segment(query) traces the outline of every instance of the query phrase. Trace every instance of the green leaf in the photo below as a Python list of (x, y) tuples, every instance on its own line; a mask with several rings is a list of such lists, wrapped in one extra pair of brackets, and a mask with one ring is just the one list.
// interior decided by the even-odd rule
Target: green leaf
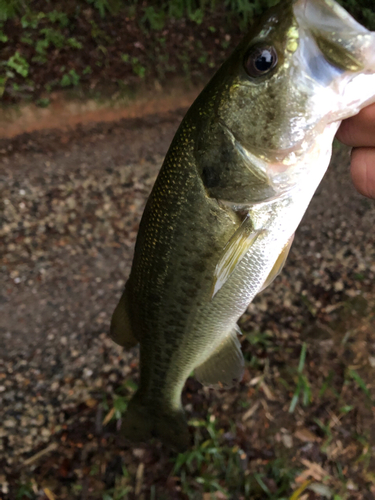
[(372, 397), (370, 392), (367, 387), (365, 382), (364, 381), (356, 371), (352, 369), (349, 369), (348, 374), (349, 372), (350, 377), (354, 380), (363, 391), (370, 400), (372, 400)]
[(307, 345), (305, 341), (302, 346), (299, 363), (298, 368), (298, 372), (301, 373), (302, 373), (304, 367), (306, 356)]
[(269, 495), (271, 495), (271, 493), (269, 489), (265, 484), (262, 479), (262, 477), (261, 475), (256, 473), (255, 475), (254, 473), (254, 477), (258, 483), (264, 491), (266, 493)]
[(69, 38), (67, 40), (68, 46), (69, 44), (72, 48), (81, 49), (82, 49), (83, 45), (73, 37)]
[(42, 108), (44, 108), (48, 107), (50, 103), (50, 99), (46, 98), (42, 98), (38, 100), (37, 99), (36, 105)]
[(25, 58), (21, 56), (19, 52), (17, 51), (14, 55), (10, 57), (8, 61), (6, 62), (7, 66), (13, 69), (19, 74), (23, 77), (25, 78), (28, 76), (29, 70), (29, 64)]
[(71, 80), (69, 75), (67, 74), (65, 74), (61, 79), (60, 84), (62, 87), (66, 87), (71, 85)]

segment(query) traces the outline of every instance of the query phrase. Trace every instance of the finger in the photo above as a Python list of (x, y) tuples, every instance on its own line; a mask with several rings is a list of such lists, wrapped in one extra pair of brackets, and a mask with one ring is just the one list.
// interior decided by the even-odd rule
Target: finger
[(357, 149), (353, 149), (351, 160), (351, 174), (354, 185), (359, 192), (365, 196), (375, 199), (375, 148), (359, 148)]
[(337, 136), (338, 140), (347, 145), (354, 147), (375, 147), (375, 103), (365, 108), (357, 115), (343, 121), (338, 131)]

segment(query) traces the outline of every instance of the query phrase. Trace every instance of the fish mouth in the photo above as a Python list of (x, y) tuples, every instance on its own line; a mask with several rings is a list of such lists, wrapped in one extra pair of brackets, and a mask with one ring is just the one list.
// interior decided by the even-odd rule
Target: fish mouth
[(346, 32), (349, 29), (357, 32), (368, 33), (368, 30), (354, 19), (346, 10), (335, 1), (331, 0), (295, 0), (293, 8), (295, 14), (300, 15), (303, 13), (305, 19), (309, 24), (322, 29), (330, 30), (332, 27), (341, 30), (345, 27)]
[(317, 85), (323, 92), (317, 91), (314, 105), (318, 114), (325, 118), (323, 126), (340, 121), (359, 112), (360, 108), (375, 101), (374, 91), (375, 85), (375, 33), (368, 30), (360, 24), (342, 7), (335, 0), (296, 0), (293, 5), (294, 14), (299, 27), (300, 35), (299, 39), (298, 62), (303, 74), (303, 78), (307, 85)]
[(300, 27), (307, 29), (313, 37), (322, 54), (331, 65), (342, 71), (359, 72), (375, 72), (375, 35), (359, 23), (341, 6), (334, 0), (295, 0), (293, 7), (294, 15)]

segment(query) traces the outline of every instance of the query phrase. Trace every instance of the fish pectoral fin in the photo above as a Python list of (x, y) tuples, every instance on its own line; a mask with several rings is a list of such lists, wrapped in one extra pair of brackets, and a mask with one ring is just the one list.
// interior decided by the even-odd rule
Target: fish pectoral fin
[(112, 316), (110, 330), (110, 335), (113, 341), (118, 344), (128, 349), (134, 347), (138, 342), (132, 331), (128, 310), (129, 308), (126, 288)]
[(241, 345), (237, 336), (237, 328), (235, 328), (224, 339), (205, 362), (199, 366), (195, 368), (195, 376), (198, 381), (204, 385), (214, 386), (218, 388), (230, 388), (242, 379), (244, 368), (244, 360), (241, 349)]
[(294, 239), (294, 233), (289, 239), (276, 261), (270, 273), (258, 293), (259, 293), (269, 286), (274, 280), (281, 272), (284, 266)]
[(213, 284), (211, 295), (211, 299), (215, 296), (229, 278), (250, 248), (254, 243), (263, 230), (254, 230), (250, 218), (246, 218), (230, 239), (224, 248), (223, 254), (220, 259), (215, 269)]

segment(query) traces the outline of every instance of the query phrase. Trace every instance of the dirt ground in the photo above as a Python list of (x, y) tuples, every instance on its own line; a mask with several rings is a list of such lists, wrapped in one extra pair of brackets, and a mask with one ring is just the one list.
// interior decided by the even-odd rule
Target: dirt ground
[(182, 399), (191, 423), (192, 448), (178, 456), (157, 442), (135, 445), (122, 440), (118, 431), (124, 409), (137, 384), (138, 366), (137, 350), (125, 354), (107, 338), (110, 317), (128, 276), (139, 220), (147, 197), (184, 110), (69, 130), (41, 132), (0, 141), (0, 346), (0, 499), (204, 499), (367, 499), (375, 498), (375, 231), (375, 204), (356, 193), (348, 176), (348, 151), (336, 145), (334, 160), (298, 230), (287, 265), (279, 278), (251, 304), (240, 324), (244, 334), (241, 340), (246, 360), (245, 377), (238, 387), (227, 392), (204, 389), (192, 378), (188, 380)]

